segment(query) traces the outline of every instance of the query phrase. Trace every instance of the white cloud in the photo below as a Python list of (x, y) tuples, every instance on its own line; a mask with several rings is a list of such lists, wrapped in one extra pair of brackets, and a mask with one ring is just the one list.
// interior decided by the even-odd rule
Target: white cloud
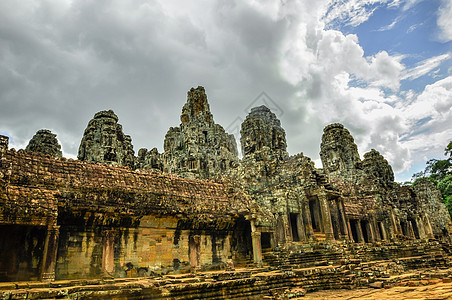
[(326, 24), (342, 23), (343, 24), (355, 27), (363, 23), (369, 19), (373, 14), (378, 7), (382, 5), (395, 6), (399, 6), (399, 1), (387, 0), (333, 0), (329, 2), (328, 8), (324, 16), (324, 20)]
[(403, 17), (399, 16), (398, 17), (394, 19), (394, 21), (390, 24), (382, 27), (377, 30), (378, 31), (386, 31), (390, 30), (395, 27), (395, 26), (402, 18)]
[[(396, 172), (407, 169), (417, 153), (421, 153), (418, 135), (431, 142), (433, 147), (439, 147), (448, 131), (444, 129), (450, 121), (450, 79), (439, 81), (429, 86), (419, 96), (410, 91), (395, 95), (400, 88), (400, 79), (410, 80), (429, 73), (451, 56), (447, 54), (429, 59), (410, 70), (404, 70), (401, 56), (395, 56), (383, 50), (367, 57), (357, 36), (330, 29), (338, 21), (354, 26), (364, 23), (379, 6), (411, 5), (417, 1), (363, 0), (335, 1), (322, 0), (278, 1), (188, 1), (182, 2), (160, 1), (151, 5), (146, 1), (76, 1), (71, 3), (59, 1), (36, 1), (28, 3), (7, 0), (0, 2), (0, 43), (0, 71), (1, 131), (12, 134), (16, 145), (25, 145), (37, 129), (50, 128), (57, 133), (67, 156), (74, 156), (88, 120), (99, 110), (113, 108), (118, 115), (125, 132), (132, 136), (135, 148), (161, 146), (167, 128), (178, 125), (180, 110), (185, 101), (185, 93), (192, 86), (205, 85), (215, 120), (226, 128), (260, 92), (264, 91), (274, 98), (284, 111), (281, 121), (287, 133), (290, 154), (302, 151), (317, 161), (322, 130), (330, 122), (341, 122), (352, 132), (362, 154), (374, 147), (388, 158)], [(420, 127), (417, 122), (424, 118), (432, 118)]]
[(420, 62), (413, 68), (405, 70), (401, 75), (401, 79), (404, 80), (411, 80), (416, 79), (427, 74), (436, 68), (437, 68), (445, 61), (451, 58), (451, 54), (447, 53), (448, 54), (445, 54), (429, 58), (425, 60)]
[(441, 30), (439, 34), (440, 38), (443, 42), (447, 42), (452, 40), (452, 0), (442, 0), (442, 4), (439, 9), (437, 23)]

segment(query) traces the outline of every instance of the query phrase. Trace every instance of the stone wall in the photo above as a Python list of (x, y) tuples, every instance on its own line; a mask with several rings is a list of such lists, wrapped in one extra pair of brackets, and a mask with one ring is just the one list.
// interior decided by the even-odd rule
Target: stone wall
[(424, 179), (417, 182), (414, 188), (419, 201), (420, 205), (426, 212), (426, 217), (424, 221), (430, 223), (434, 233), (435, 238), (447, 240), (451, 241), (452, 237), (447, 233), (452, 233), (452, 222), (449, 216), (449, 213), (443, 201), (442, 195), (436, 187), (435, 184), (428, 179)]
[[(194, 268), (204, 269), (224, 267), (229, 259), (249, 259), (251, 251), (249, 242), (247, 249), (242, 250), (238, 236), (250, 226), (248, 221), (238, 227), (238, 222), (249, 213), (246, 197), (233, 187), (227, 184), (185, 179), (161, 172), (135, 171), (125, 167), (89, 163), (22, 151), (7, 150), (1, 154), (0, 183), (0, 225), (10, 229), (21, 225), (24, 240), (12, 242), (13, 237), (4, 236), (8, 231), (1, 231), (2, 240), (8, 240), (11, 246), (17, 243), (34, 244), (39, 250), (31, 250), (12, 262), (7, 259), (10, 255), (5, 254), (0, 261), (0, 274), (4, 274), (3, 278), (58, 278), (62, 279), (81, 278), (91, 278), (108, 275), (117, 277), (142, 274), (148, 275), (169, 272), (186, 272)], [(42, 239), (35, 241), (25, 232), (35, 230), (43, 233)], [(243, 253), (238, 258), (233, 252)]]

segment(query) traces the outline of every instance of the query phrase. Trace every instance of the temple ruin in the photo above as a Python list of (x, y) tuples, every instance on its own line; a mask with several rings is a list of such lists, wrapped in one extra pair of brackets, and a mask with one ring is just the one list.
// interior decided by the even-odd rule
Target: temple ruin
[[(235, 138), (213, 121), (204, 87), (190, 89), (180, 119), (180, 126), (169, 128), (164, 141), (164, 151), (140, 149), (135, 157), (131, 136), (124, 134), (117, 115), (111, 110), (96, 113), (83, 134), (77, 160), (61, 158), (61, 148), (54, 134), (47, 130), (38, 131), (25, 151), (9, 149), (9, 138), (0, 135), (0, 281), (5, 283), (0, 292), (5, 299), (13, 299), (22, 287), (6, 283), (28, 281), (21, 289), (31, 297), (58, 298), (58, 291), (62, 297), (75, 293), (79, 299), (92, 297), (108, 299), (112, 297), (134, 299), (187, 299), (210, 298), (215, 299), (276, 297), (288, 289), (300, 288), (307, 290), (364, 286), (413, 270), (432, 267), (450, 270), (452, 259), (452, 222), (438, 190), (429, 180), (421, 181), (413, 188), (395, 183), (391, 166), (379, 152), (373, 149), (360, 158), (354, 139), (344, 126), (336, 123), (325, 127), (321, 141), (321, 157), (323, 168), (316, 168), (310, 158), (301, 153), (289, 157), (284, 129), (275, 114), (264, 106), (252, 108), (242, 125), (240, 141), (243, 157), (239, 158)], [(33, 294), (33, 287), (45, 289)], [(59, 286), (51, 282), (63, 281)], [(98, 287), (89, 289), (90, 284)]]

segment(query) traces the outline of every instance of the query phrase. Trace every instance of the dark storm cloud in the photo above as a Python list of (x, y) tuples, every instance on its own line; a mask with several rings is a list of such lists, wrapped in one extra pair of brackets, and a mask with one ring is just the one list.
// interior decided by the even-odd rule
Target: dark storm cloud
[[(13, 147), (23, 147), (38, 129), (49, 128), (57, 134), (66, 156), (75, 156), (86, 125), (96, 112), (112, 108), (118, 116), (125, 133), (131, 135), (134, 149), (158, 147), (162, 152), (163, 139), (169, 127), (180, 125), (179, 117), (189, 89), (201, 85), (205, 87), (215, 121), (225, 127), (245, 118), (248, 106), (263, 92), (273, 99), (283, 113), (279, 115), (282, 125), (286, 130), (290, 155), (301, 152), (317, 160), (323, 126), (333, 122), (343, 122), (353, 133), (361, 151), (366, 151), (377, 142), (386, 153), (396, 153), (403, 158), (390, 161), (400, 170), (410, 165), (410, 156), (406, 147), (399, 142), (397, 135), (409, 130), (419, 114), (400, 105), (398, 96), (384, 96), (383, 89), (397, 90), (400, 86), (401, 60), (382, 51), (372, 57), (365, 56), (356, 36), (325, 29), (322, 19), (323, 10), (327, 9), (327, 1), (161, 1), (75, 1), (51, 0), (19, 1), (5, 0), (0, 2), (0, 133), (11, 135)], [(429, 89), (428, 96), (442, 103), (448, 98), (443, 89), (451, 91), (447, 81)], [(350, 86), (350, 78), (361, 80), (364, 87)], [(417, 148), (415, 139), (407, 138), (409, 147)], [(414, 104), (418, 95), (413, 95)]]
[[(0, 37), (2, 42), (0, 95), (3, 108), (1, 114), (3, 130), (13, 137), (16, 145), (23, 146), (38, 128), (49, 128), (56, 131), (66, 154), (76, 155), (79, 140), (88, 121), (97, 111), (111, 108), (117, 113), (126, 133), (132, 136), (136, 151), (140, 147), (161, 147), (164, 135), (169, 127), (178, 125), (180, 111), (185, 101), (186, 91), (193, 86), (205, 85), (216, 120), (224, 126), (236, 115), (243, 114), (243, 108), (234, 104), (249, 102), (264, 89), (272, 92), (284, 100), (287, 84), (277, 77), (275, 66), (277, 62), (276, 50), (283, 35), (283, 24), (277, 24), (245, 5), (222, 6), (220, 10), (210, 7), (209, 15), (173, 15), (157, 4), (144, 1), (131, 3), (124, 2), (78, 1), (66, 5), (42, 1), (26, 7), (14, 2), (3, 3)], [(196, 18), (206, 18), (209, 24), (197, 22)], [(282, 87), (274, 88), (276, 78)]]

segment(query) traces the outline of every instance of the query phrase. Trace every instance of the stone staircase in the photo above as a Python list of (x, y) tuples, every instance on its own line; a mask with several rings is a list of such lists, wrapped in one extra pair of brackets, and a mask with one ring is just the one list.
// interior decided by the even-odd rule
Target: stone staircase
[(359, 287), (366, 287), (375, 283), (391, 286), (403, 280), (421, 278), (425, 272), (441, 273), (439, 278), (452, 277), (451, 258), (443, 249), (443, 245), (436, 241), (429, 242), (416, 240), (397, 243), (354, 244), (345, 242), (325, 243), (318, 243), (306, 245), (295, 243), (287, 247), (264, 252), (264, 266), (260, 268), (238, 268), (228, 271), (216, 271), (181, 274), (170, 274), (158, 277), (60, 281), (48, 283), (42, 282), (10, 283), (0, 284), (0, 299), (157, 299), (279, 299), (304, 293), (324, 289), (339, 289)]
[(329, 249), (321, 244), (317, 244), (316, 247), (309, 247), (298, 249), (274, 251), (272, 252), (267, 252), (263, 254), (263, 260), (264, 266), (267, 265), (271, 267), (282, 269), (301, 268), (320, 266), (325, 266), (339, 264), (344, 261), (344, 257), (343, 253), (335, 249)]

